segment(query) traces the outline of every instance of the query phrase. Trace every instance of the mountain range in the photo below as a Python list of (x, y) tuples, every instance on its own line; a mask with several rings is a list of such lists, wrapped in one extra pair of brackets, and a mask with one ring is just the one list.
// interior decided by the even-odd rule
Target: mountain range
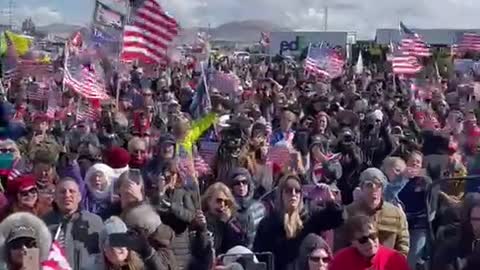
[[(259, 41), (261, 32), (284, 31), (290, 31), (290, 29), (276, 25), (267, 21), (255, 20), (249, 20), (245, 21), (236, 21), (223, 24), (216, 27), (209, 28), (201, 27), (186, 28), (181, 31), (177, 41), (180, 43), (192, 43), (196, 38), (197, 32), (206, 32), (210, 34), (212, 40), (232, 41), (253, 42)], [(36, 27), (37, 31), (49, 34), (64, 36), (76, 31), (86, 26), (71, 25), (67, 24), (56, 23), (48, 25)]]

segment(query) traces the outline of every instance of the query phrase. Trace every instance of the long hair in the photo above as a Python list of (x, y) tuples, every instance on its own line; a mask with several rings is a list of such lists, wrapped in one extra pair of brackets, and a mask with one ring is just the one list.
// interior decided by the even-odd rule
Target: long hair
[(281, 218), (283, 219), (283, 224), (286, 234), (287, 238), (290, 239), (296, 237), (303, 228), (303, 222), (301, 218), (300, 214), (304, 207), (303, 202), (303, 195), (300, 195), (300, 199), (298, 207), (294, 211), (290, 213), (286, 211), (283, 200), (283, 192), (286, 186), (287, 181), (292, 179), (296, 181), (301, 184), (300, 180), (297, 175), (291, 174), (287, 174), (282, 177), (279, 181), (277, 199), (276, 204), (276, 208), (277, 208)]
[(235, 199), (230, 189), (224, 184), (220, 182), (218, 182), (214, 184), (210, 186), (209, 186), (202, 197), (202, 207), (203, 211), (207, 212), (209, 210), (208, 208), (210, 199), (218, 192), (222, 192), (227, 198), (228, 199), (227, 204), (232, 212), (232, 213), (237, 210), (237, 206), (235, 200)]
[[(145, 268), (144, 264), (142, 260), (138, 254), (131, 250), (129, 250), (129, 253), (127, 258), (127, 262), (126, 266), (125, 266), (120, 269), (137, 270), (144, 270)], [(105, 255), (104, 257), (106, 268), (108, 270), (112, 270), (116, 269), (108, 260)]]

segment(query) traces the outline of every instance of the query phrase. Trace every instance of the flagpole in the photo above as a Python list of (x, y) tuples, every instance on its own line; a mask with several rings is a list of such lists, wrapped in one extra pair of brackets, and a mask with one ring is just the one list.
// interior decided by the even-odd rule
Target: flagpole
[(62, 88), (62, 92), (65, 92), (65, 78), (67, 67), (67, 63), (69, 55), (68, 45), (68, 41), (66, 41), (64, 47), (64, 56), (63, 71)]
[[(310, 42), (308, 46), (307, 52), (307, 56), (305, 57), (308, 57), (310, 53), (311, 45), (312, 43)], [(305, 63), (304, 66), (304, 76), (305, 78), (307, 74), (307, 70), (305, 68)], [(306, 61), (305, 59), (304, 61)]]

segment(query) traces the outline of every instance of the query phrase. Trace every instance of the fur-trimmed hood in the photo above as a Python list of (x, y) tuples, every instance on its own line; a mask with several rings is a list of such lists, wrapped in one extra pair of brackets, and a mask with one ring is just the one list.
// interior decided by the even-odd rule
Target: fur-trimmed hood
[(8, 240), (13, 229), (17, 227), (22, 226), (32, 227), (35, 231), (37, 235), (36, 240), (40, 253), (40, 262), (41, 262), (47, 259), (50, 248), (52, 241), (52, 236), (48, 228), (44, 222), (36, 216), (30, 213), (24, 212), (19, 212), (10, 215), (0, 223), (0, 260), (2, 263), (6, 263), (6, 249), (5, 245)]

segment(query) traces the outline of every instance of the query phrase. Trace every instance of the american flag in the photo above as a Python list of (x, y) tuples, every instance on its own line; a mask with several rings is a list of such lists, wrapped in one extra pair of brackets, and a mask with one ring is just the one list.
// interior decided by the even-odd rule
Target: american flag
[(84, 98), (89, 99), (102, 99), (100, 100), (110, 99), (104, 88), (104, 84), (96, 73), (93, 67), (84, 66), (81, 70), (75, 73), (79, 73), (77, 74), (71, 72), (68, 63), (64, 70), (64, 81), (66, 85), (70, 87), (78, 94)]
[(58, 94), (50, 89), (50, 90), (48, 93), (47, 105), (47, 109), (46, 114), (48, 118), (53, 119), (55, 118), (55, 114), (57, 110), (59, 107), (57, 101), (60, 98)]
[(314, 74), (322, 77), (333, 78), (340, 76), (342, 74), (345, 63), (344, 59), (334, 50), (329, 48), (315, 47), (310, 47), (308, 53), (307, 57), (305, 60), (305, 70)]
[(93, 108), (90, 104), (82, 103), (79, 106), (77, 113), (76, 119), (77, 121), (92, 120), (97, 120), (99, 116), (98, 111)]
[(400, 52), (404, 55), (407, 56), (424, 57), (428, 57), (432, 56), (430, 48), (423, 40), (419, 35), (408, 28), (401, 22), (400, 25), (401, 30), (404, 34), (404, 36), (400, 42), (399, 47)]
[(261, 38), (259, 43), (264, 47), (266, 47), (270, 45), (270, 34), (269, 34), (265, 32), (261, 32)]
[(179, 27), (175, 19), (169, 16), (155, 0), (146, 0), (137, 11), (133, 19), (132, 25), (126, 25), (124, 30), (123, 39), (123, 47), (121, 55), (121, 61), (130, 62), (137, 59), (143, 62), (152, 63), (160, 63), (164, 62), (167, 55), (167, 49), (172, 42), (173, 38), (177, 36)]
[(56, 240), (52, 244), (47, 260), (41, 263), (41, 270), (70, 270), (72, 269), (69, 263), (63, 250), (60, 245)]
[(393, 72), (396, 74), (401, 74), (410, 75), (419, 73), (422, 69), (423, 67), (421, 63), (419, 62), (418, 58), (414, 56), (404, 55), (403, 54), (400, 50), (396, 49), (394, 45), (392, 43), (390, 46), (392, 51), (392, 55), (393, 55), (391, 59)]
[(238, 77), (234, 74), (230, 73), (225, 73), (218, 71), (212, 73), (212, 75), (210, 79), (210, 86), (217, 89), (221, 92), (223, 93), (232, 94), (236, 92), (240, 83), (240, 81)]
[(205, 162), (211, 166), (213, 166), (213, 163), (217, 154), (218, 149), (219, 147), (219, 143), (217, 142), (205, 141), (201, 141), (200, 143), (199, 152), (198, 150), (199, 155)]
[(38, 82), (40, 83), (33, 83), (28, 86), (26, 90), (27, 90), (27, 99), (30, 101), (35, 101), (42, 102), (46, 100), (47, 98), (47, 93), (49, 92), (49, 88), (47, 84), (42, 82)]
[(20, 59), (17, 65), (18, 70), (19, 74), (20, 74), (24, 76), (30, 76), (34, 77), (38, 80), (42, 78), (49, 78), (51, 77), (54, 70), (53, 65), (50, 63), (46, 63), (36, 60), (28, 60)]
[(456, 55), (468, 52), (479, 52), (480, 50), (480, 34), (476, 33), (464, 33), (459, 43), (452, 46), (452, 55)]

